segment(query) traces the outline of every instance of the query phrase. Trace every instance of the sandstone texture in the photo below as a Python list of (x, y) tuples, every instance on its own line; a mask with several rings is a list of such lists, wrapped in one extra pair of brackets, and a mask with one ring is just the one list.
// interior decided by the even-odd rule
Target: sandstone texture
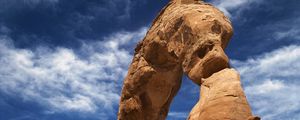
[[(251, 116), (252, 113), (241, 88), (238, 75), (234, 70), (229, 69), (228, 58), (224, 52), (225, 49), (233, 32), (231, 24), (227, 17), (220, 11), (211, 5), (201, 1), (189, 0), (171, 0), (167, 6), (163, 9), (154, 21), (143, 40), (136, 46), (134, 57), (130, 66), (123, 86), (118, 115), (118, 120), (165, 120), (172, 100), (180, 88), (182, 76), (185, 73), (196, 85), (201, 86), (201, 98), (190, 114), (189, 119), (195, 120), (196, 119), (212, 118), (214, 120), (222, 120), (218, 118), (229, 118), (233, 120), (245, 120), (246, 117), (256, 118)], [(218, 97), (215, 101), (207, 95)], [(214, 89), (210, 91), (207, 86)], [(237, 107), (233, 107), (233, 105), (241, 105)], [(206, 100), (211, 100), (206, 104)], [(239, 113), (244, 115), (238, 115)]]
[(206, 79), (203, 79), (203, 83), (201, 85), (200, 101), (196, 104), (190, 113), (188, 120), (256, 120), (252, 115), (250, 107), (247, 101), (241, 85), (239, 74), (233, 69), (225, 69), (221, 71), (214, 74), (210, 77)]

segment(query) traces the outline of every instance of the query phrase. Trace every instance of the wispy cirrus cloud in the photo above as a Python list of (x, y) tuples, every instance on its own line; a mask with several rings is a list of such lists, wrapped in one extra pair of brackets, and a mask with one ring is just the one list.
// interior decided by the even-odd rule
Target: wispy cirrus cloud
[(27, 101), (37, 103), (45, 107), (45, 112), (49, 113), (62, 112), (74, 112), (97, 113), (101, 116), (106, 117), (111, 115), (115, 116), (116, 112), (115, 108), (118, 104), (122, 80), (127, 71), (127, 67), (131, 60), (132, 54), (123, 47), (134, 44), (143, 37), (146, 32), (146, 27), (133, 32), (119, 32), (104, 38), (103, 41), (88, 43), (82, 41), (82, 47), (77, 49), (63, 48), (62, 47), (50, 48), (46, 46), (38, 46), (35, 50), (29, 49), (21, 49), (14, 47), (14, 44), (10, 38), (6, 36), (1, 36), (0, 51), (0, 64), (5, 65), (5, 67), (0, 67), (0, 92), (12, 97), (20, 97), (23, 101)]
[(186, 119), (187, 118), (189, 113), (187, 112), (169, 112), (168, 114), (168, 118), (166, 119), (171, 120), (180, 120), (178, 119), (182, 120), (180, 119)]
[(299, 40), (300, 40), (300, 30), (296, 28), (290, 28), (290, 29), (286, 31), (282, 31), (274, 33), (274, 36), (276, 40), (282, 40), (286, 38), (294, 37), (294, 39)]
[(241, 74), (242, 80), (244, 83), (244, 88), (250, 103), (252, 106), (255, 114), (260, 115), (262, 119), (269, 120), (276, 120), (287, 119), (289, 120), (300, 119), (299, 112), (300, 105), (300, 101), (298, 98), (298, 94), (300, 83), (299, 79), (300, 77), (299, 73), (300, 67), (300, 46), (292, 45), (290, 46), (286, 46), (265, 54), (249, 59), (245, 61), (241, 61), (233, 60), (232, 63), (234, 67), (236, 67)]
[(256, 0), (211, 0), (210, 2), (213, 4), (222, 11), (223, 11), (225, 15), (231, 18), (237, 16), (232, 16), (232, 14), (237, 14), (243, 10), (247, 8), (248, 8), (250, 7), (246, 5), (250, 5), (251, 3), (260, 2)]
[(274, 24), (270, 24), (266, 26), (269, 28), (271, 28), (276, 32), (272, 32), (273, 34), (274, 39), (277, 40), (281, 41), (284, 40), (295, 40), (299, 42), (300, 42), (300, 31), (299, 29), (300, 25), (298, 24), (300, 21), (300, 17), (297, 17), (293, 18), (288, 18), (278, 22)]
[(22, 6), (26, 6), (32, 8), (34, 8), (40, 5), (54, 5), (60, 2), (60, 0), (1, 0), (0, 3), (3, 6), (0, 8), (0, 12), (4, 11), (8, 11), (12, 9), (17, 9), (21, 7)]

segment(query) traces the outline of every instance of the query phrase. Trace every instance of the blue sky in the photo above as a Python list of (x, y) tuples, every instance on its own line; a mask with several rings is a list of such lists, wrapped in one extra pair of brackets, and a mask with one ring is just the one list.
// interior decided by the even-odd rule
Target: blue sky
[[(111, 120), (116, 119), (121, 88), (124, 76), (131, 60), (134, 47), (137, 42), (142, 39), (154, 18), (160, 10), (169, 1), (165, 0), (55, 0), (0, 0), (0, 97), (0, 120)], [(231, 66), (235, 68), (240, 72), (245, 92), (255, 115), (261, 116), (265, 120), (300, 120), (300, 98), (299, 94), (300, 88), (300, 8), (300, 0), (208, 0), (223, 11), (232, 21), (235, 33), (226, 51), (231, 60)], [(186, 118), (189, 112), (198, 99), (200, 89), (184, 76), (182, 86), (172, 105), (169, 113), (168, 120), (181, 120)]]

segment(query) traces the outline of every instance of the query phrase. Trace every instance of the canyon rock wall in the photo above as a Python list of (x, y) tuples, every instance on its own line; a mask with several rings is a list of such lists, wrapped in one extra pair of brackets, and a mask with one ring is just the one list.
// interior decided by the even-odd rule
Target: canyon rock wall
[(257, 119), (252, 116), (251, 110), (241, 87), (238, 75), (235, 71), (229, 68), (229, 61), (224, 51), (233, 33), (231, 24), (227, 17), (220, 11), (211, 5), (201, 1), (191, 0), (171, 0), (167, 6), (163, 9), (154, 21), (143, 40), (139, 42), (135, 50), (134, 56), (123, 85), (118, 116), (118, 120), (165, 120), (172, 100), (180, 88), (182, 76), (185, 73), (196, 85), (201, 86), (201, 96), (200, 100), (193, 109), (188, 119), (193, 120), (217, 120), (230, 119), (234, 120)]

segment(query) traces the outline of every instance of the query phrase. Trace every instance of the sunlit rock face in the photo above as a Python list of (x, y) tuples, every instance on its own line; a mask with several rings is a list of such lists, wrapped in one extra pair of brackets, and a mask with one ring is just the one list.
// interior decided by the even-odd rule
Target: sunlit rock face
[(231, 23), (223, 13), (211, 5), (201, 1), (191, 0), (171, 0), (169, 4), (163, 9), (154, 21), (151, 27), (148, 31), (144, 39), (137, 45), (132, 63), (129, 68), (128, 73), (124, 81), (122, 92), (118, 117), (119, 120), (165, 120), (172, 100), (180, 88), (182, 75), (187, 74), (190, 79), (197, 85), (201, 86), (201, 98), (192, 111), (188, 118), (191, 120), (218, 120), (229, 119), (236, 120), (257, 119), (252, 116), (251, 110), (242, 89), (238, 73), (231, 69), (229, 69), (228, 58), (224, 52), (229, 40), (233, 33)]
[(188, 120), (257, 120), (258, 118), (252, 116), (250, 107), (246, 99), (245, 95), (241, 86), (240, 77), (238, 73), (233, 69), (224, 69), (214, 74), (208, 78), (204, 79), (201, 85), (200, 101), (196, 104), (190, 113)]

